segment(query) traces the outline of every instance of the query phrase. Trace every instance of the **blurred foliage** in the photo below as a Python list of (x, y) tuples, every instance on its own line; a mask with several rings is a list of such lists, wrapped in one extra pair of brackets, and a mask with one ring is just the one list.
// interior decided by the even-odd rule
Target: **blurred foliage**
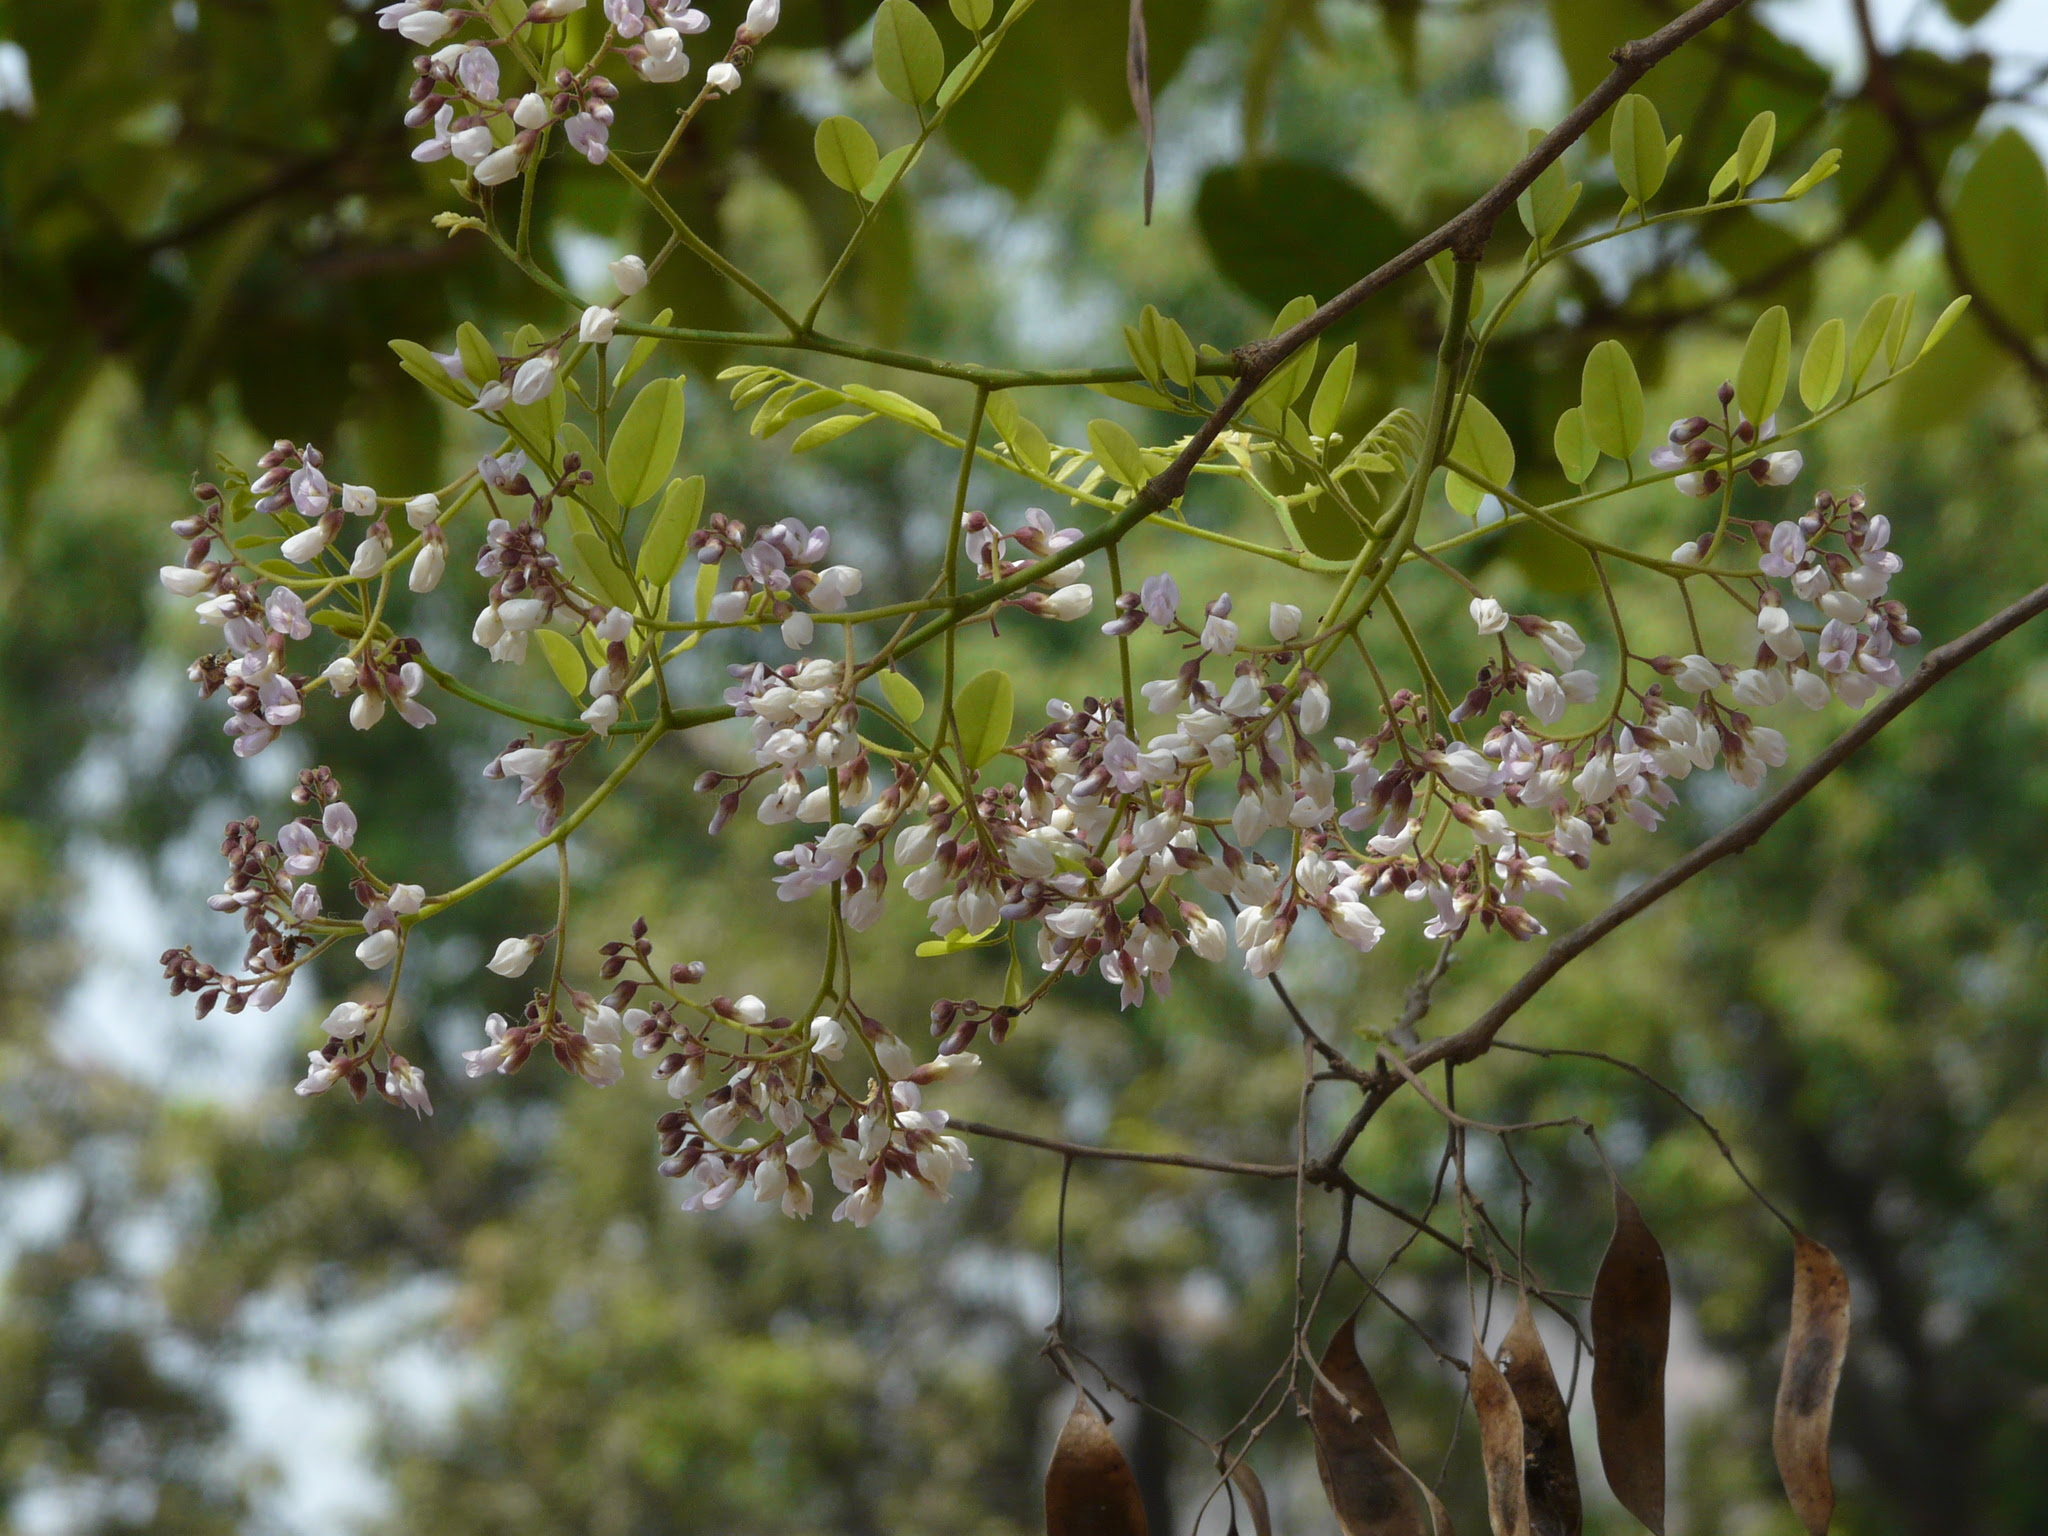
[[(890, 1214), (868, 1234), (741, 1211), (682, 1217), (652, 1171), (651, 1091), (576, 1092), (538, 1063), (516, 1080), (462, 1083), (457, 1054), (512, 989), (476, 980), (484, 939), (543, 923), (544, 891), (494, 892), (419, 964), (412, 1009), (438, 1071), (432, 1120), (288, 1096), (303, 1018), (245, 1038), (266, 1086), (241, 1094), (216, 1042), (104, 985), (151, 916), (98, 898), (109, 849), (188, 897), (221, 817), (282, 809), (278, 775), (234, 766), (182, 702), (183, 623), (148, 595), (190, 469), (274, 434), (341, 442), (394, 480), (474, 447), (462, 425), (416, 409), (383, 344), (511, 313), (499, 270), (429, 229), (440, 172), (404, 159), (404, 48), (327, 0), (12, 0), (0, 24), (31, 56), (40, 115), (0, 121), (0, 710), (0, 1135), (10, 1264), (0, 1346), (0, 1494), (22, 1528), (210, 1533), (281, 1520), (274, 1494), (233, 1455), (222, 1384), (235, 1364), (280, 1353), (378, 1404), (373, 1465), (309, 1432), (302, 1455), (389, 1482), (391, 1532), (1028, 1532), (1062, 1392), (1034, 1352), (1053, 1305), (1058, 1159), (989, 1141), (950, 1206)], [(1713, 1115), (1755, 1177), (1849, 1263), (1858, 1313), (1838, 1436), (1845, 1533), (1957, 1536), (2048, 1528), (2048, 1341), (2034, 1297), (2048, 1280), (2043, 895), (2048, 634), (2024, 632), (1934, 695), (1764, 841), (1566, 973), (1514, 1035), (1632, 1059)], [(1642, 0), (1483, 5), (1235, 0), (1151, 6), (1165, 183), (1155, 228), (1141, 228), (1116, 5), (1046, 0), (914, 183), (916, 213), (869, 251), (839, 326), (976, 356), (1114, 357), (1116, 324), (1150, 299), (1226, 347), (1299, 292), (1327, 296), (1500, 174), (1522, 140), (1503, 88), (1553, 41), (1575, 92), (1673, 7)], [(1686, 146), (1670, 174), (1695, 196), (1751, 113), (1775, 109), (1787, 161), (1845, 144), (1830, 215), (1649, 246), (1626, 270), (1574, 268), (1490, 354), (1484, 391), (1532, 467), (1591, 339), (1624, 335), (1674, 414), (1729, 370), (1729, 343), (1767, 303), (1851, 316), (1886, 279), (1939, 302), (1965, 272), (2007, 333), (2039, 340), (2048, 201), (2027, 142), (1983, 129), (1991, 61), (1910, 49), (1887, 61), (1892, 93), (1851, 92), (1749, 10), (1644, 86)], [(1597, 1119), (1666, 1245), (1699, 1345), (1687, 1353), (1678, 1501), (1691, 1536), (1772, 1536), (1793, 1529), (1775, 1499), (1766, 1410), (1787, 1308), (1785, 1242), (1671, 1101), (1604, 1063), (1497, 1055), (1460, 1078), (1461, 1104), (1495, 1119), (1579, 1111)], [(1289, 1192), (1160, 1169), (1077, 1167), (1067, 1205), (1068, 1284), (1079, 1340), (1162, 1409), (1212, 1430), (1232, 1421), (1285, 1346), (1293, 1282)], [(1184, 966), (1175, 997), (1121, 1017), (1078, 996), (1018, 1033), (959, 1106), (978, 1119), (1127, 1146), (1283, 1158), (1299, 1088), (1289, 1028), (1264, 995)], [(1957, 633), (2048, 566), (2036, 491), (2047, 464), (2027, 353), (1976, 320), (1895, 414), (1824, 438), (1817, 482), (1858, 484), (1893, 514), (1915, 616), (1932, 637)], [(846, 233), (810, 162), (810, 120), (862, 53), (860, 0), (795, 1), (757, 82), (695, 129), (664, 190), (719, 239), (801, 276)], [(802, 915), (764, 899), (753, 828), (711, 844), (689, 779), (725, 749), (705, 740), (606, 809), (585, 881), (614, 933), (644, 910), (669, 957), (715, 959), (727, 990), (770, 986)], [(691, 452), (732, 503), (840, 521), (879, 573), (933, 529), (943, 466), (854, 442), (826, 468), (792, 462), (699, 407)], [(472, 785), (489, 732), (451, 709), (432, 741), (314, 724), (309, 747), (406, 821), (364, 828), (437, 880), (509, 834)], [(1481, 1528), (1476, 1458), (1451, 1377), (1382, 1310), (1363, 1333), (1413, 1461), (1449, 1465), (1453, 1513)], [(1606, 1228), (1603, 1179), (1581, 1147), (1532, 1143), (1531, 1262), (1562, 1282), (1587, 1279)], [(1407, 396), (1426, 352), (1429, 294), (1419, 282), (1368, 305), (1358, 415)], [(1399, 1103), (1358, 1149), (1352, 1171), (1393, 1200), (1424, 1202), (1442, 1145), (1432, 1116)], [(1358, 1029), (1384, 1026), (1426, 954), (1390, 940), (1361, 978), (1332, 957), (1303, 1004)], [(1120, 1413), (1157, 1529), (1191, 1520), (1207, 1470), (1162, 1417)], [(1448, 1348), (1463, 1347), (1462, 1272), (1417, 1248), (1388, 1294)], [(1325, 1528), (1303, 1433), (1284, 1419), (1257, 1454), (1284, 1532)], [(1580, 573), (1530, 539), (1500, 554), (1485, 580), (1578, 618)], [(540, 210), (555, 252), (636, 241), (622, 207), (578, 192)], [(1439, 991), (1437, 1019), (1469, 1018), (1524, 957), (1478, 945)], [(698, 326), (749, 320), (706, 269), (677, 265), (660, 300)], [(1663, 836), (1625, 849), (1642, 872), (1740, 808), (1706, 795)], [(415, 1349), (461, 1387), (453, 1410), (423, 1414), (394, 1366)], [(316, 1324), (376, 1309), (441, 1285), (332, 1359)], [(655, 93), (629, 83), (614, 144), (631, 155), (663, 130)], [(906, 963), (890, 1011), (920, 1012), (936, 967), (976, 975), (971, 955)], [(1595, 219), (1620, 207), (1596, 137), (1573, 162)], [(1240, 117), (1243, 160), (1173, 173)], [(1400, 1230), (1361, 1211), (1361, 1252), (1390, 1249)], [(1515, 1190), (1499, 1167), (1478, 1170), (1503, 1221)], [(1037, 662), (1050, 685), (1069, 664), (1054, 636)], [(1602, 1493), (1588, 1528), (1625, 1529)]]

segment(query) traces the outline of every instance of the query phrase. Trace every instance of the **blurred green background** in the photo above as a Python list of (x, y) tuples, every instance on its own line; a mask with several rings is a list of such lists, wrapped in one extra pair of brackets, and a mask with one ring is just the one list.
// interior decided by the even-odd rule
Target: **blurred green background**
[[(469, 422), (430, 410), (384, 346), (395, 335), (444, 345), (460, 317), (499, 331), (539, 308), (472, 244), (435, 233), (446, 168), (410, 164), (400, 122), (409, 51), (356, 6), (312, 0), (0, 0), (35, 93), (0, 120), (0, 1455), (7, 1528), (31, 1532), (1010, 1533), (1038, 1529), (1038, 1481), (1066, 1396), (1036, 1352), (1051, 1311), (1058, 1159), (987, 1141), (947, 1206), (893, 1206), (867, 1233), (742, 1208), (684, 1217), (653, 1171), (658, 1092), (639, 1078), (600, 1096), (538, 1062), (514, 1080), (464, 1081), (458, 1055), (517, 990), (480, 972), (487, 939), (546, 925), (547, 889), (512, 880), (435, 927), (408, 996), (438, 1105), (432, 1120), (288, 1092), (324, 1003), (196, 1026), (154, 978), (160, 948), (234, 939), (201, 905), (226, 817), (279, 817), (296, 768), (331, 763), (365, 814), (364, 845), (442, 889), (524, 827), (475, 777), (500, 733), (451, 700), (437, 732), (351, 731), (329, 710), (265, 757), (238, 764), (184, 678), (195, 626), (154, 582), (193, 473), (290, 435), (391, 491), (435, 483), (480, 446)], [(1514, 1026), (1512, 1038), (1623, 1054), (1682, 1089), (1721, 1124), (1761, 1183), (1849, 1265), (1857, 1325), (1836, 1431), (1842, 1533), (1971, 1536), (2048, 1530), (2048, 1095), (2046, 1091), (2048, 630), (2024, 632), (1938, 691), (1754, 849), (1583, 960)], [(826, 314), (833, 329), (952, 357), (1055, 364), (1120, 360), (1118, 329), (1148, 300), (1226, 348), (1300, 291), (1324, 297), (1486, 186), (1601, 68), (1607, 49), (1677, 11), (1653, 0), (1151, 0), (1161, 197), (1144, 228), (1118, 0), (1043, 0)], [(1783, 166), (1843, 143), (1845, 173), (1787, 219), (1747, 215), (1580, 265), (1528, 305), (1481, 388), (1535, 466), (1593, 340), (1624, 337), (1667, 415), (1685, 414), (1725, 374), (1757, 308), (1787, 302), (1800, 329), (1905, 288), (1932, 314), (1967, 274), (1995, 328), (1968, 321), (1928, 377), (1820, 437), (1801, 487), (1862, 488), (1894, 521), (1903, 595), (1931, 639), (1952, 635), (2042, 578), (2048, 191), (2035, 150), (2048, 27), (2035, 0), (1874, 5), (1871, 71), (1850, 0), (1785, 0), (1753, 8), (1644, 87), (1688, 142), (1673, 182), (1698, 192), (1754, 111), (1776, 110)], [(1673, 1106), (1610, 1067), (1496, 1055), (1459, 1079), (1478, 1114), (1594, 1116), (1671, 1255), (1678, 1294), (1672, 1530), (1691, 1536), (1791, 1536), (1767, 1443), (1787, 1303), (1788, 1245)], [(1213, 1432), (1233, 1421), (1283, 1352), (1291, 1306), (1290, 1191), (1150, 1168), (1079, 1166), (1067, 1214), (1076, 1337), (1160, 1406)], [(1086, 1141), (1285, 1158), (1299, 1065), (1269, 996), (1189, 962), (1173, 997), (1119, 1017), (1106, 990), (1079, 985), (1033, 1017), (948, 1106), (981, 1119)], [(666, 174), (666, 194), (778, 290), (813, 281), (849, 223), (808, 149), (820, 115), (899, 113), (864, 75), (863, 0), (785, 0), (785, 23), (738, 97), (709, 112)], [(668, 958), (710, 959), (721, 990), (772, 992), (811, 915), (767, 899), (768, 833), (747, 821), (713, 844), (690, 778), (731, 751), (715, 731), (660, 758), (578, 846), (584, 949), (646, 914)], [(938, 539), (952, 467), (873, 432), (806, 459), (752, 440), (705, 381), (731, 357), (665, 352), (691, 382), (687, 458), (731, 516), (827, 520), (881, 592), (909, 586)], [(1412, 1461), (1439, 1467), (1460, 1529), (1484, 1528), (1473, 1434), (1455, 1435), (1457, 1384), (1388, 1316), (1369, 1312), (1362, 1337)], [(1558, 1283), (1584, 1289), (1606, 1236), (1605, 1181), (1578, 1145), (1533, 1145), (1531, 1254)], [(1425, 948), (1390, 914), (1397, 935), (1362, 966), (1306, 949), (1300, 992), (1339, 1037), (1390, 1024)], [(648, 236), (603, 176), (559, 175), (541, 210), (546, 249), (573, 283)], [(1419, 279), (1363, 311), (1359, 421), (1415, 395), (1435, 312)], [(1118, 1415), (1158, 1530), (1188, 1530), (1208, 1486), (1201, 1456), (1162, 1417)], [(1623, 835), (1569, 904), (1586, 912), (1744, 807), (1736, 791), (1701, 782), (1661, 836)], [(1422, 1201), (1442, 1144), (1431, 1116), (1401, 1103), (1361, 1143), (1352, 1171), (1393, 1198)], [(1592, 617), (1572, 561), (1528, 539), (1483, 551), (1471, 568), (1514, 604)], [(1331, 1530), (1301, 1425), (1284, 1417), (1256, 1453), (1283, 1534)], [(1465, 1345), (1463, 1274), (1418, 1249), (1389, 1291), (1450, 1348)], [(879, 996), (913, 1026), (933, 995), (999, 987), (971, 955), (897, 965)], [(1430, 1022), (1462, 1023), (1530, 954), (1470, 943)], [(1014, 632), (1033, 696), (1090, 686), (1080, 633)], [(675, 264), (659, 300), (698, 326), (755, 320), (704, 268)], [(1184, 591), (1282, 596), (1224, 560), (1175, 552)], [(403, 623), (467, 667), (463, 587)], [(657, 91), (627, 81), (615, 146), (635, 154), (667, 127)], [(1628, 508), (1616, 528), (1663, 549), (1696, 531), (1668, 501)], [(1601, 134), (1573, 159), (1590, 222), (1614, 215)], [(975, 503), (1014, 517), (1020, 488), (976, 480)], [(1501, 1212), (1515, 1201), (1505, 1166), (1474, 1162)], [(729, 654), (706, 646), (685, 686), (710, 689)], [(1069, 442), (1102, 400), (1054, 404)], [(1588, 1530), (1630, 1528), (1598, 1488)], [(1848, 717), (1799, 722), (1807, 752)], [(1361, 1216), (1361, 1256), (1398, 1239)]]

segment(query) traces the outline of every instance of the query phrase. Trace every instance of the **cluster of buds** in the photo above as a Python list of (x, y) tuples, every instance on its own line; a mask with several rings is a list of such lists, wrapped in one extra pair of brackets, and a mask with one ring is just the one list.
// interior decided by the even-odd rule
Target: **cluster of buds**
[[(701, 565), (719, 565), (728, 553), (738, 554), (741, 570), (729, 587), (713, 596), (706, 617), (719, 624), (778, 621), (785, 645), (798, 650), (808, 647), (816, 635), (812, 613), (845, 613), (849, 600), (863, 589), (863, 574), (857, 567), (843, 564), (822, 565), (831, 547), (830, 530), (789, 517), (757, 529), (750, 539), (746, 524), (714, 512), (706, 526), (693, 532), (689, 543)], [(797, 607), (798, 601), (808, 605), (809, 613)]]
[(1665, 443), (1650, 451), (1650, 466), (1660, 470), (1683, 470), (1672, 483), (1683, 494), (1701, 499), (1720, 493), (1732, 474), (1744, 474), (1761, 486), (1791, 485), (1803, 468), (1803, 453), (1788, 450), (1758, 455), (1755, 446), (1776, 436), (1776, 416), (1754, 425), (1739, 412), (1729, 417), (1735, 396), (1734, 385), (1724, 382), (1716, 393), (1721, 415), (1718, 422), (1698, 414), (1672, 423)]
[[(967, 512), (961, 522), (961, 552), (975, 573), (984, 581), (1001, 580), (1042, 563), (1081, 539), (1079, 528), (1059, 528), (1042, 508), (1027, 508), (1015, 530), (1005, 533), (982, 511)], [(1085, 616), (1093, 609), (1094, 592), (1085, 580), (1085, 562), (1078, 559), (1042, 574), (1034, 584), (1043, 591), (1027, 590), (1005, 600), (1005, 604), (1035, 615), (1068, 623)]]

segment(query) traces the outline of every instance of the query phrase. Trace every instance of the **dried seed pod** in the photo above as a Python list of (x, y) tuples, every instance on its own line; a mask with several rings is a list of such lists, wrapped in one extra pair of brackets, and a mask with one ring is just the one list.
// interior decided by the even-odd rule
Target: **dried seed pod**
[(1525, 1489), (1524, 1438), (1521, 1414), (1510, 1386), (1481, 1345), (1473, 1351), (1468, 1385), (1480, 1428), (1482, 1461), (1485, 1474), (1489, 1519), (1493, 1536), (1531, 1536)]
[(1848, 1341), (1851, 1311), (1848, 1278), (1830, 1250), (1795, 1232), (1794, 1285), (1791, 1325), (1775, 1408), (1772, 1448), (1792, 1507), (1811, 1536), (1826, 1536), (1835, 1501), (1829, 1461), (1829, 1441), (1832, 1413)]
[(1046, 1536), (1147, 1536), (1147, 1521), (1133, 1472), (1106, 1424), (1080, 1392), (1054, 1450), (1045, 1480)]
[(1525, 1485), (1532, 1536), (1581, 1536), (1583, 1516), (1567, 1408), (1525, 1295), (1500, 1349), (1499, 1363), (1521, 1413), (1525, 1463)]
[[(1359, 1313), (1354, 1312), (1336, 1331), (1326, 1349), (1310, 1403), (1318, 1466), (1328, 1499), (1345, 1536), (1422, 1536), (1422, 1514), (1408, 1473), (1398, 1458), (1398, 1443), (1380, 1395), (1356, 1349), (1354, 1332)], [(1331, 1392), (1334, 1385), (1344, 1400)]]
[(1603, 1469), (1616, 1499), (1657, 1536), (1663, 1536), (1665, 1476), (1664, 1375), (1669, 1339), (1671, 1292), (1663, 1251), (1630, 1196), (1615, 1186), (1616, 1226), (1594, 1286), (1591, 1315), (1594, 1356), (1592, 1390)]
[[(1262, 1483), (1247, 1460), (1240, 1459), (1232, 1468), (1229, 1475), (1248, 1517), (1254, 1536), (1272, 1536), (1269, 1505)], [(1235, 1536), (1239, 1529), (1234, 1510), (1230, 1530)]]

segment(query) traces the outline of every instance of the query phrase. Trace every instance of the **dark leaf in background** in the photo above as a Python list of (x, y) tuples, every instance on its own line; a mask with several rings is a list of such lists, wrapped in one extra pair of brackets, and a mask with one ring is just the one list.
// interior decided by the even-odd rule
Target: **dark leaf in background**
[(1582, 1526), (1582, 1505), (1570, 1432), (1569, 1414), (1525, 1295), (1519, 1302), (1513, 1323), (1501, 1346), (1499, 1364), (1521, 1414), (1527, 1503), (1532, 1536), (1579, 1536)]
[(1520, 1411), (1509, 1384), (1480, 1344), (1472, 1354), (1469, 1384), (1474, 1409), (1479, 1422), (1490, 1526), (1494, 1536), (1530, 1536), (1530, 1521), (1525, 1488), (1525, 1439)]
[(2048, 263), (2042, 259), (2048, 248), (2048, 176), (2031, 144), (2015, 129), (2008, 126), (1978, 151), (1956, 194), (1949, 216), (1960, 258), (1977, 301), (1989, 305), (2019, 333), (2030, 337), (2039, 333), (2048, 319)]
[(1791, 1324), (1774, 1413), (1773, 1450), (1790, 1502), (1810, 1536), (1826, 1536), (1835, 1503), (1829, 1448), (1832, 1414), (1848, 1342), (1851, 1311), (1850, 1287), (1843, 1268), (1828, 1249), (1801, 1234), (1795, 1234), (1794, 1287)]
[[(1407, 235), (1394, 215), (1356, 183), (1321, 165), (1294, 160), (1264, 160), (1253, 163), (1216, 166), (1204, 176), (1197, 198), (1196, 219), (1219, 274), (1266, 309), (1275, 310), (1303, 292), (1327, 300), (1407, 246)], [(1304, 207), (1317, 211), (1313, 223), (1297, 217)]]
[[(1409, 1476), (1398, 1460), (1398, 1443), (1382, 1399), (1356, 1348), (1355, 1329), (1359, 1314), (1355, 1312), (1339, 1326), (1326, 1348), (1312, 1396), (1310, 1417), (1315, 1439), (1318, 1466), (1327, 1496), (1345, 1536), (1422, 1536), (1422, 1517)], [(1332, 1393), (1325, 1379), (1342, 1393), (1343, 1399)]]
[(1077, 1393), (1075, 1404), (1058, 1440), (1045, 1480), (1046, 1536), (1146, 1536), (1147, 1522), (1137, 1483), (1129, 1465), (1106, 1424), (1089, 1403), (1085, 1393)]
[(1663, 1250), (1631, 1198), (1615, 1185), (1616, 1226), (1595, 1283), (1590, 1313), (1594, 1353), (1592, 1389), (1603, 1468), (1615, 1497), (1650, 1530), (1662, 1536), (1664, 1527), (1665, 1469), (1665, 1407), (1664, 1378), (1670, 1327), (1671, 1291)]
[[(1837, 197), (1862, 247), (1875, 258), (1890, 257), (1927, 216), (1892, 125), (1879, 106), (1866, 95), (1849, 103), (1831, 129), (1830, 138), (1843, 149)], [(1898, 97), (1921, 125), (1915, 134), (1918, 151), (1930, 174), (1940, 180), (1955, 150), (1970, 138), (1988, 97), (1990, 59), (1980, 55), (1951, 60), (1924, 50), (1908, 49), (1887, 60), (1887, 76)]]

